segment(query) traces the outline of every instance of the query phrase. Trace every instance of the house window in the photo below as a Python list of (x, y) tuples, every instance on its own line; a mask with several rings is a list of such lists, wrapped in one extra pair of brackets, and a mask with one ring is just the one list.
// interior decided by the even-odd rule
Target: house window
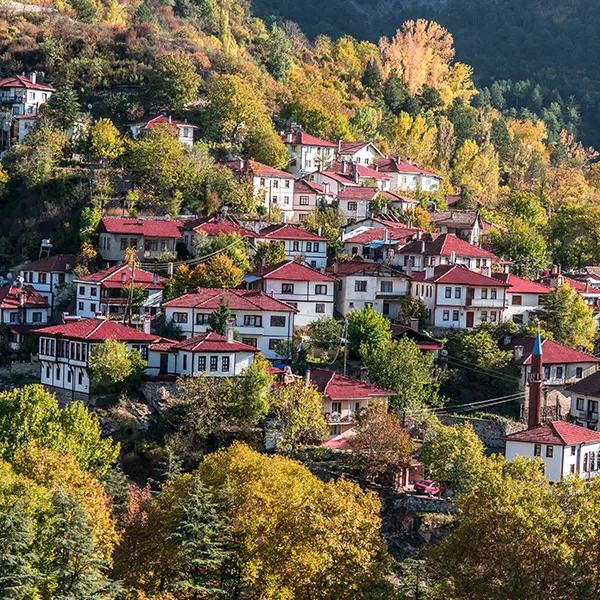
[(120, 247), (121, 251), (125, 251), (128, 247), (128, 242), (127, 238), (121, 238), (120, 243)]
[(443, 321), (449, 321), (450, 317), (450, 313), (448, 310), (444, 310), (443, 313)]
[(456, 287), (454, 291), (454, 296), (456, 299), (460, 299), (461, 297), (461, 291), (462, 291), (460, 287)]
[(588, 453), (585, 453), (583, 459), (583, 470), (584, 472), (588, 471)]
[(266, 183), (266, 182), (265, 178), (260, 178), (260, 185), (261, 187), (265, 187)]
[(455, 321), (459, 321), (459, 312), (458, 310), (454, 310), (452, 313), (452, 320)]
[(290, 181), (286, 179), (284, 182), (284, 186), (285, 188), (289, 188), (290, 186)]
[(450, 287), (446, 287), (445, 290), (445, 298), (451, 298), (452, 296), (452, 288)]
[(281, 286), (281, 293), (284, 294), (294, 294), (294, 284), (290, 283), (282, 283)]
[(595, 471), (596, 469), (596, 453), (594, 452), (590, 452), (589, 459), (589, 470), (591, 471)]
[(320, 250), (320, 246), (319, 242), (313, 242), (313, 251), (314, 253), (318, 253)]
[(327, 286), (325, 285), (320, 284), (315, 286), (315, 294), (320, 295), (326, 295), (327, 293)]
[(353, 212), (357, 211), (357, 202), (348, 202), (347, 205), (347, 209), (349, 212)]
[(324, 314), (325, 312), (325, 304), (323, 303), (316, 303), (315, 306), (315, 312), (318, 314)]
[(551, 371), (550, 366), (544, 366), (544, 378), (547, 379), (545, 380), (550, 379), (551, 373)]
[(541, 444), (535, 444), (534, 447), (534, 456), (541, 456)]
[(309, 197), (307, 196), (300, 196), (299, 200), (299, 204), (304, 206), (309, 205)]
[(244, 326), (251, 327), (262, 327), (262, 316), (256, 315), (245, 315), (244, 318)]
[(589, 400), (588, 403), (588, 412), (592, 413), (593, 414), (597, 414), (598, 412), (598, 401)]
[(576, 400), (576, 410), (581, 411), (585, 410), (584, 409), (584, 398), (582, 398), (578, 397)]
[(487, 288), (482, 288), (481, 291), (481, 298), (483, 299), (487, 299), (488, 295), (488, 291)]
[(51, 375), (51, 370), (50, 366), (47, 366), (46, 369), (46, 379), (50, 379)]
[(68, 369), (67, 370), (67, 383), (71, 383), (72, 381), (72, 372), (70, 368)]
[(44, 284), (46, 284), (47, 280), (47, 274), (45, 273), (38, 273), (38, 282)]
[(581, 367), (577, 367), (576, 370), (576, 378), (582, 378), (583, 374), (583, 368)]
[(520, 295), (513, 295), (512, 298), (512, 305), (517, 306), (521, 306), (522, 304), (522, 296)]
[(246, 337), (242, 337), (242, 343), (253, 347), (257, 347), (257, 340), (256, 338)]
[(272, 202), (275, 204), (279, 203), (278, 202), (278, 196), (274, 195), (273, 197), (272, 195)]
[(495, 323), (497, 319), (497, 313), (495, 311), (491, 311), (490, 314), (490, 320)]
[(182, 367), (184, 371), (187, 370), (187, 354), (183, 354), (182, 361)]
[(487, 311), (482, 311), (481, 314), (481, 322), (487, 322), (488, 318), (488, 314)]
[(300, 248), (299, 243), (298, 241), (293, 241), (292, 244), (292, 251), (294, 252), (298, 252)]
[(78, 371), (78, 385), (82, 385), (83, 381), (83, 375), (82, 371)]
[(85, 287), (83, 286), (79, 286), (79, 294), (80, 296), (84, 296), (85, 294)]
[(285, 316), (281, 316), (275, 315), (270, 317), (270, 323), (271, 327), (285, 327), (286, 323), (286, 319)]
[(207, 324), (209, 323), (210, 315), (211, 314), (205, 313), (199, 313), (197, 314), (196, 315), (196, 324), (200, 325)]
[(56, 368), (56, 380), (59, 381), (60, 381), (60, 368), (58, 365)]
[(367, 281), (365, 280), (356, 280), (355, 283), (355, 292), (366, 292), (367, 290)]
[(335, 402), (332, 402), (331, 407), (332, 413), (335, 413), (340, 414), (342, 409), (341, 408), (341, 402), (337, 401), (333, 401)]
[(276, 351), (278, 346), (281, 344), (283, 340), (279, 339), (270, 339), (269, 342), (268, 346), (269, 350), (274, 351)]
[(222, 356), (221, 367), (221, 371), (225, 372), (229, 372), (230, 368), (230, 359), (228, 356), (224, 356), (223, 358)]
[(206, 357), (204, 356), (199, 356), (198, 359), (198, 371), (202, 371), (202, 372), (206, 371)]
[(284, 204), (288, 204), (288, 206), (290, 202), (289, 201), (289, 196), (284, 196)]
[(562, 379), (563, 375), (563, 367), (561, 366), (557, 366), (556, 371), (556, 378), (558, 379)]
[(548, 445), (547, 447), (546, 445), (546, 457), (551, 458), (553, 457), (553, 447), (552, 445)]
[(380, 287), (380, 291), (383, 293), (391, 293), (393, 290), (393, 282), (389, 281), (381, 281)]
[(90, 311), (94, 313), (96, 312), (96, 305), (95, 303), (91, 303), (90, 306)]
[(575, 456), (576, 454), (576, 446), (571, 446), (570, 449), (571, 450), (570, 452), (571, 456)]
[(176, 323), (188, 323), (188, 313), (184, 312), (174, 312), (173, 315), (173, 321)]
[(37, 323), (41, 322), (42, 313), (40, 312), (36, 312), (32, 313), (32, 321), (33, 323)]
[(306, 252), (312, 252), (312, 243), (310, 242), (306, 242)]
[(273, 180), (273, 188), (277, 188), (279, 187), (279, 183), (278, 180)]
[(92, 297), (96, 297), (97, 295), (97, 288), (95, 287), (91, 287), (90, 290), (90, 294)]
[(497, 289), (491, 289), (490, 294), (491, 299), (493, 300), (497, 299)]
[(210, 359), (210, 371), (213, 372), (218, 370), (218, 356), (211, 356)]

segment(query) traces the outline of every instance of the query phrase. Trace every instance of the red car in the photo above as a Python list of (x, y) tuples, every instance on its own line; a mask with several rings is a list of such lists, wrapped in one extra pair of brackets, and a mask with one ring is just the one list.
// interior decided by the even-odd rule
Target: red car
[(429, 495), (439, 495), (441, 492), (441, 487), (437, 483), (430, 479), (426, 479), (421, 481), (414, 484), (415, 491)]

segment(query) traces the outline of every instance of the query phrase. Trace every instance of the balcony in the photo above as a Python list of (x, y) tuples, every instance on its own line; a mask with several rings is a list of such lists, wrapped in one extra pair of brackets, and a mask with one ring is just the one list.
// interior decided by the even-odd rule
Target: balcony
[(337, 424), (349, 424), (354, 423), (354, 415), (346, 412), (342, 413), (334, 412), (329, 413), (325, 413), (325, 418), (328, 424), (332, 425)]

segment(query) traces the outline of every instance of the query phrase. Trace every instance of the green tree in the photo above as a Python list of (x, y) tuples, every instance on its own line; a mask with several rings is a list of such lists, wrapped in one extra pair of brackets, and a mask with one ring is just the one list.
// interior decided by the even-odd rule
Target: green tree
[(380, 62), (377, 58), (373, 57), (366, 64), (363, 73), (361, 81), (366, 88), (370, 90), (372, 97), (378, 97), (381, 95), (383, 87), (383, 73)]
[(310, 338), (310, 347), (313, 352), (325, 352), (329, 354), (338, 352), (342, 343), (343, 329), (342, 325), (336, 320), (332, 318), (323, 318), (311, 322), (308, 326), (308, 334)]
[(308, 231), (321, 235), (327, 239), (328, 243), (328, 252), (334, 253), (342, 248), (341, 237), (341, 228), (345, 223), (345, 218), (336, 207), (317, 208), (307, 215), (303, 225)]
[(283, 242), (275, 241), (264, 241), (257, 244), (255, 258), (255, 264), (258, 269), (263, 265), (267, 267), (277, 264), (286, 260), (286, 254)]
[(189, 287), (237, 288), (242, 284), (244, 273), (226, 254), (219, 254), (214, 256), (194, 269), (193, 276), (198, 285)]
[(112, 390), (117, 386), (130, 383), (140, 375), (147, 364), (141, 358), (139, 351), (128, 349), (125, 343), (112, 339), (108, 339), (97, 345), (91, 353), (88, 362), (91, 383), (94, 388), (100, 390)]
[(391, 338), (391, 329), (389, 320), (373, 309), (371, 307), (352, 311), (348, 316), (347, 334), (350, 353), (356, 357), (360, 356), (362, 345), (368, 348), (365, 352), (384, 346)]
[(390, 341), (372, 346), (363, 346), (361, 353), (362, 360), (368, 371), (370, 380), (377, 385), (394, 393), (390, 402), (392, 408), (399, 413), (440, 405), (442, 401), (439, 392), (439, 382), (434, 369), (434, 358), (432, 354), (421, 352), (416, 343), (408, 338), (404, 337), (397, 341)]
[(124, 154), (126, 149), (122, 136), (110, 119), (102, 118), (93, 124), (89, 131), (88, 142), (91, 154), (96, 158), (100, 160), (113, 160)]
[(195, 245), (196, 255), (199, 258), (213, 254), (219, 251), (223, 251), (223, 255), (227, 256), (234, 263), (236, 267), (244, 272), (250, 271), (251, 265), (246, 242), (238, 233), (229, 233), (198, 240)]
[(274, 79), (280, 82), (286, 81), (290, 69), (292, 65), (291, 51), (291, 47), (289, 39), (284, 30), (275, 23), (273, 23), (267, 37), (265, 44), (266, 55), (265, 60), (265, 66)]
[(592, 310), (578, 293), (566, 284), (562, 284), (553, 289), (546, 297), (540, 315), (540, 319), (544, 327), (552, 333), (555, 340), (568, 346), (582, 348), (588, 350), (592, 350), (596, 334), (596, 328), (594, 323)]
[(475, 433), (470, 423), (448, 426), (438, 423), (434, 428), (433, 436), (425, 441), (421, 450), (421, 458), (429, 475), (437, 481), (454, 490), (467, 490), (477, 483), (486, 465), (484, 452), (485, 448), (479, 437)]
[(320, 441), (326, 436), (328, 428), (323, 415), (323, 401), (321, 395), (314, 387), (306, 385), (305, 381), (298, 381), (291, 384), (276, 388), (271, 396), (271, 412), (279, 424), (281, 436), (278, 441), (278, 446), (280, 450), (291, 453), (298, 449), (301, 445)]
[(257, 353), (250, 367), (244, 370), (241, 377), (236, 383), (236, 387), (230, 409), (230, 415), (235, 421), (247, 424), (255, 425), (267, 416), (270, 408), (270, 392), (275, 379), (269, 370), (271, 366), (270, 362)]
[(149, 80), (149, 89), (152, 99), (162, 108), (175, 111), (180, 110), (197, 98), (201, 79), (189, 54), (182, 52), (174, 52), (157, 56)]
[(224, 299), (221, 298), (219, 306), (209, 317), (209, 326), (211, 330), (222, 335), (226, 335), (227, 330), (228, 320), (232, 318), (233, 314)]
[(79, 101), (78, 96), (71, 82), (67, 81), (60, 86), (60, 89), (51, 95), (47, 103), (42, 106), (41, 112), (46, 115), (52, 125), (58, 129), (65, 130), (72, 128), (76, 123), (79, 113)]

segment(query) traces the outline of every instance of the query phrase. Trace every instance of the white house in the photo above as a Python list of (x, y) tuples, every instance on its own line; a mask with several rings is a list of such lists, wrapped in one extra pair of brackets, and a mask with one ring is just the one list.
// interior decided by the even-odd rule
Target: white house
[(41, 105), (45, 104), (56, 90), (55, 88), (48, 84), (38, 81), (37, 73), (34, 72), (28, 77), (24, 75), (19, 75), (0, 79), (0, 102), (4, 106), (11, 106), (11, 115), (16, 116), (16, 115), (37, 114)]
[(434, 192), (440, 187), (441, 179), (437, 174), (429, 170), (422, 168), (410, 161), (392, 157), (387, 157), (376, 160), (375, 168), (386, 175), (390, 180), (390, 188), (392, 191), (409, 192), (420, 190), (426, 192)]
[(335, 153), (337, 149), (337, 144), (316, 137), (303, 132), (301, 127), (294, 124), (290, 130), (282, 134), (282, 140), (288, 151), (289, 159), (287, 169), (291, 173), (296, 177), (301, 177), (309, 173), (324, 169), (335, 160)]
[(313, 321), (325, 318), (332, 318), (334, 310), (334, 278), (324, 273), (294, 261), (289, 260), (262, 270), (255, 274), (248, 274), (245, 279), (248, 285), (255, 289), (260, 289), (267, 294), (292, 306), (298, 310), (294, 320), (295, 327), (305, 327)]
[(49, 315), (49, 304), (42, 295), (29, 285), (23, 285), (19, 282), (15, 285), (10, 285), (0, 288), (0, 324), (6, 325), (8, 332), (8, 341), (11, 349), (18, 350), (26, 335), (33, 329), (47, 323)]
[(259, 231), (256, 238), (256, 242), (271, 241), (278, 241), (283, 243), (287, 260), (299, 260), (305, 262), (314, 268), (325, 268), (327, 261), (327, 239), (320, 235), (315, 234), (295, 225), (287, 224), (278, 224), (265, 227)]
[(491, 276), (510, 285), (506, 290), (507, 304), (504, 314), (504, 320), (510, 320), (519, 325), (528, 325), (531, 321), (532, 317), (541, 309), (546, 295), (551, 292), (550, 288), (536, 282), (525, 279), (509, 273), (493, 273)]
[(364, 409), (374, 402), (387, 403), (389, 396), (394, 395), (391, 391), (383, 389), (371, 384), (341, 374), (327, 369), (316, 369), (307, 373), (307, 380), (314, 385), (323, 397), (323, 410), (330, 429), (330, 436), (338, 436), (354, 426), (356, 414), (359, 410)]
[(390, 319), (397, 319), (401, 313), (401, 302), (410, 294), (410, 278), (389, 266), (370, 262), (348, 261), (350, 262), (337, 262), (328, 270), (337, 280), (335, 295), (335, 310), (345, 316), (351, 311), (370, 307)]
[(554, 288), (564, 284), (575, 290), (596, 313), (600, 310), (600, 288), (595, 287), (587, 281), (581, 281), (572, 277), (567, 276), (562, 273), (560, 266), (554, 266), (552, 272), (537, 280), (542, 284)]
[(494, 254), (484, 249), (469, 243), (453, 234), (433, 234), (425, 233), (417, 236), (403, 247), (398, 249), (393, 262), (406, 271), (422, 271), (428, 267), (433, 267), (441, 265), (454, 264), (462, 265), (472, 270), (480, 271), (490, 275), (492, 266), (501, 264), (501, 260)]
[(338, 142), (337, 155), (337, 160), (345, 160), (348, 162), (355, 163), (360, 165), (369, 166), (373, 165), (377, 160), (383, 158), (383, 154), (379, 151), (372, 141), (340, 141)]
[(104, 217), (99, 226), (99, 253), (102, 259), (111, 262), (122, 262), (126, 249), (131, 248), (137, 249), (137, 255), (140, 260), (152, 260), (162, 258), (166, 256), (176, 257), (176, 245), (182, 234), (183, 223), (177, 220), (153, 218), (114, 217)]
[(129, 349), (138, 349), (144, 359), (148, 358), (148, 348), (151, 343), (157, 341), (159, 337), (126, 326), (116, 321), (105, 319), (78, 320), (34, 330), (39, 337), (40, 380), (42, 384), (52, 389), (64, 390), (70, 393), (72, 399), (89, 399), (90, 390), (90, 378), (88, 368), (89, 357), (96, 345), (109, 339), (113, 339), (126, 343)]
[(411, 296), (423, 301), (427, 308), (429, 322), (435, 329), (470, 329), (484, 322), (498, 323), (502, 321), (505, 304), (505, 291), (508, 285), (493, 278), (470, 270), (461, 265), (443, 265), (435, 267), (426, 267), (425, 271), (412, 273)]
[(575, 423), (596, 431), (600, 431), (600, 420), (599, 416), (600, 396), (600, 371), (595, 371), (576, 382), (571, 384), (566, 387), (566, 392), (570, 397), (571, 402), (570, 409), (571, 416)]
[(225, 164), (238, 175), (247, 179), (252, 183), (255, 198), (267, 209), (267, 217), (270, 221), (274, 210), (280, 210), (284, 222), (292, 222), (294, 218), (294, 209), (293, 202), (295, 178), (292, 174), (258, 162), (254, 160), (236, 159)]
[(187, 122), (174, 119), (170, 116), (163, 115), (159, 115), (154, 118), (130, 125), (130, 131), (133, 138), (137, 139), (153, 127), (160, 126), (171, 126), (176, 131), (178, 140), (185, 146), (189, 147), (193, 146), (194, 140), (194, 132), (198, 127)]
[(451, 209), (449, 210), (435, 210), (430, 213), (430, 218), (433, 225), (437, 227), (438, 231), (443, 234), (453, 234), (471, 244), (478, 244), (481, 236), (484, 230), (484, 225), (480, 215), (479, 210), (465, 210)]
[(73, 275), (72, 270), (75, 264), (76, 256), (69, 254), (58, 254), (27, 263), (21, 266), (19, 270), (19, 276), (23, 278), (24, 283), (34, 289), (45, 299), (49, 306), (52, 313), (56, 303), (65, 292), (65, 286), (73, 282)]
[(227, 337), (214, 332), (205, 332), (180, 342), (162, 339), (149, 345), (148, 352), (148, 365), (146, 369), (147, 374), (158, 377), (171, 375), (196, 377), (204, 375), (211, 377), (229, 377), (242, 375), (245, 369), (250, 367), (258, 350), (254, 347), (233, 340), (233, 329), (229, 329)]
[[(344, 252), (354, 258), (359, 258), (365, 261), (383, 261), (395, 266), (402, 264), (398, 253), (409, 241), (422, 233), (421, 229), (409, 227), (401, 223), (380, 221), (373, 226), (363, 226), (343, 234)], [(362, 222), (370, 222), (366, 220)]]
[(252, 290), (208, 288), (200, 288), (194, 293), (189, 293), (162, 303), (167, 322), (172, 321), (179, 327), (186, 340), (208, 330), (210, 316), (224, 301), (233, 315), (235, 328), (240, 334), (242, 343), (256, 348), (266, 357), (272, 359), (282, 358), (277, 354), (276, 349), (281, 342), (291, 342), (294, 329), (295, 308), (260, 291)]
[(139, 268), (126, 265), (116, 265), (90, 275), (73, 279), (76, 290), (76, 315), (82, 318), (92, 318), (100, 314), (114, 318), (119, 318), (126, 314), (129, 305), (134, 300), (129, 294), (131, 286), (141, 289), (143, 296), (142, 305), (130, 307), (134, 315), (138, 316), (143, 313), (155, 315), (160, 307), (164, 285), (164, 279), (156, 274)]
[(255, 232), (239, 224), (233, 217), (219, 213), (211, 216), (206, 216), (188, 220), (183, 223), (183, 242), (187, 250), (192, 256), (196, 254), (196, 248), (198, 243), (223, 235), (237, 234), (246, 240), (253, 240), (257, 237)]
[(340, 190), (337, 196), (338, 206), (338, 210), (345, 217), (346, 222), (359, 221), (368, 217), (371, 213), (371, 204), (379, 194), (378, 188), (358, 186), (349, 186)]
[(551, 482), (559, 482), (569, 476), (577, 476), (583, 479), (590, 479), (600, 474), (600, 433), (565, 421), (552, 421), (552, 422), (509, 435), (505, 440), (505, 455), (508, 461), (520, 457), (539, 458), (543, 463), (546, 477)]

